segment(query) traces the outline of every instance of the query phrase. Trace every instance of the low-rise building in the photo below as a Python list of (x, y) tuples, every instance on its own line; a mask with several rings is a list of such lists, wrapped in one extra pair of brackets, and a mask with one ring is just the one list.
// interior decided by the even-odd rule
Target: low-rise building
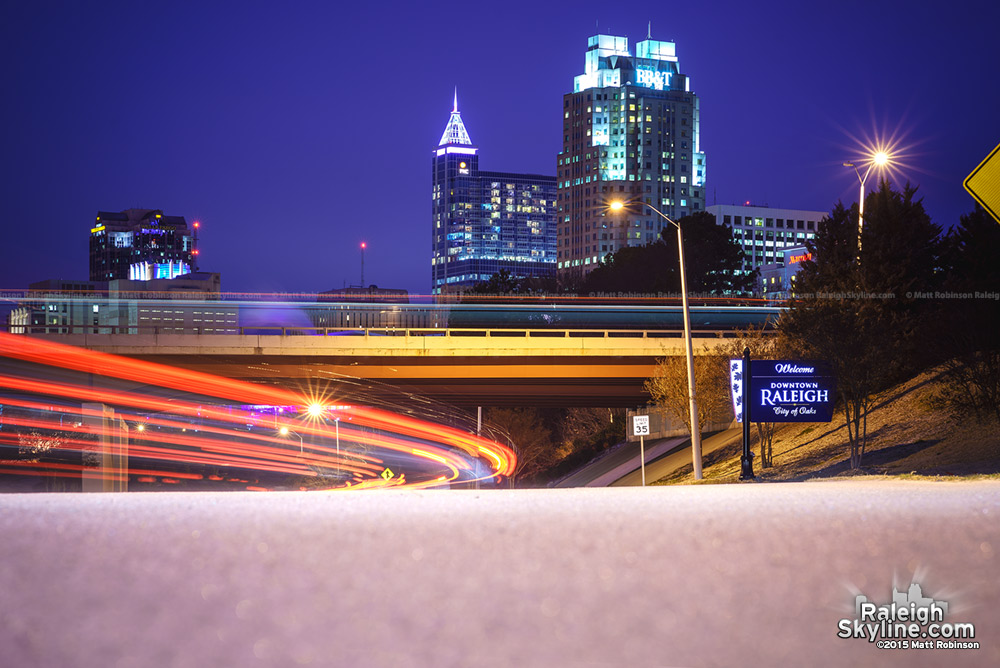
[(772, 299), (786, 299), (792, 296), (794, 290), (796, 276), (801, 266), (802, 261), (813, 258), (804, 245), (791, 248), (787, 248), (782, 251), (782, 262), (768, 264), (761, 267), (760, 278), (761, 291), (764, 297)]
[[(805, 247), (806, 242), (814, 238), (820, 221), (828, 215), (824, 212), (792, 209), (785, 209), (747, 204), (741, 205), (715, 205), (707, 207), (707, 211), (715, 216), (717, 224), (724, 225), (730, 229), (735, 240), (741, 245), (745, 255), (742, 272), (760, 270), (761, 274), (768, 265), (785, 265), (785, 250)], [(762, 275), (757, 285), (761, 292), (766, 292)], [(772, 272), (769, 279), (774, 277)]]
[(172, 279), (92, 281), (72, 281), (52, 279), (31, 284), (25, 298), (8, 316), (8, 328), (13, 333), (62, 334), (150, 333), (233, 334), (238, 332), (238, 305), (221, 302), (221, 281), (219, 273), (197, 272)]

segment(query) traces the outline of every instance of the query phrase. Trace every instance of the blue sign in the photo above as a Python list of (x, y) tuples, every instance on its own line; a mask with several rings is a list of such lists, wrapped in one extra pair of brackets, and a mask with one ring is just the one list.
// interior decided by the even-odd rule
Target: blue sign
[(750, 366), (750, 383), (749, 402), (751, 422), (832, 422), (835, 397), (835, 380), (826, 363), (818, 361), (767, 360), (752, 360)]

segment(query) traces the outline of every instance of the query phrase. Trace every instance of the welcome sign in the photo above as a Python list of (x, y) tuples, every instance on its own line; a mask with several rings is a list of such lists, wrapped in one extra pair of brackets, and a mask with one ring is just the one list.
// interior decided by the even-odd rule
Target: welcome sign
[(820, 361), (765, 360), (752, 360), (750, 364), (750, 389), (749, 398), (750, 422), (832, 422), (835, 395), (835, 381), (827, 364)]

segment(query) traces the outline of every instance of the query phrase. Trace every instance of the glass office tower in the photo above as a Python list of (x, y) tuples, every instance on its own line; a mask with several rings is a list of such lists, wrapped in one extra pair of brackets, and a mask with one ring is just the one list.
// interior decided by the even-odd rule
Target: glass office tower
[(454, 106), (438, 147), (434, 151), (432, 161), (432, 294), (460, 292), (504, 269), (517, 278), (533, 277), (548, 278), (555, 275), (556, 257), (555, 201), (556, 185), (554, 176), (483, 171), (479, 169), (478, 149), (472, 142), (459, 113), (456, 94)]
[(633, 57), (626, 36), (596, 35), (589, 38), (584, 73), (574, 78), (573, 92), (563, 95), (563, 149), (558, 156), (558, 237), (557, 264), (560, 279), (578, 279), (595, 267), (604, 256), (626, 246), (642, 245), (655, 241), (666, 222), (641, 204), (613, 214), (606, 209), (609, 201), (646, 202), (674, 220), (705, 209), (706, 155), (700, 150), (700, 117), (698, 96), (691, 92), (689, 78), (680, 71), (674, 43), (647, 39), (638, 43)]

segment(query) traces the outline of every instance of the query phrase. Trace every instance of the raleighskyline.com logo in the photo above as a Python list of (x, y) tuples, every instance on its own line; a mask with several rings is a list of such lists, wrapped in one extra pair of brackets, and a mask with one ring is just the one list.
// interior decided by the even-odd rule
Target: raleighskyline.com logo
[(906, 649), (921, 650), (944, 649), (979, 649), (979, 642), (975, 640), (975, 626), (971, 623), (953, 623), (944, 621), (948, 613), (948, 603), (923, 596), (920, 584), (912, 583), (906, 592), (900, 592), (894, 586), (890, 603), (879, 605), (858, 594), (855, 600), (855, 619), (841, 619), (838, 623), (837, 638), (862, 638), (882, 649)]

